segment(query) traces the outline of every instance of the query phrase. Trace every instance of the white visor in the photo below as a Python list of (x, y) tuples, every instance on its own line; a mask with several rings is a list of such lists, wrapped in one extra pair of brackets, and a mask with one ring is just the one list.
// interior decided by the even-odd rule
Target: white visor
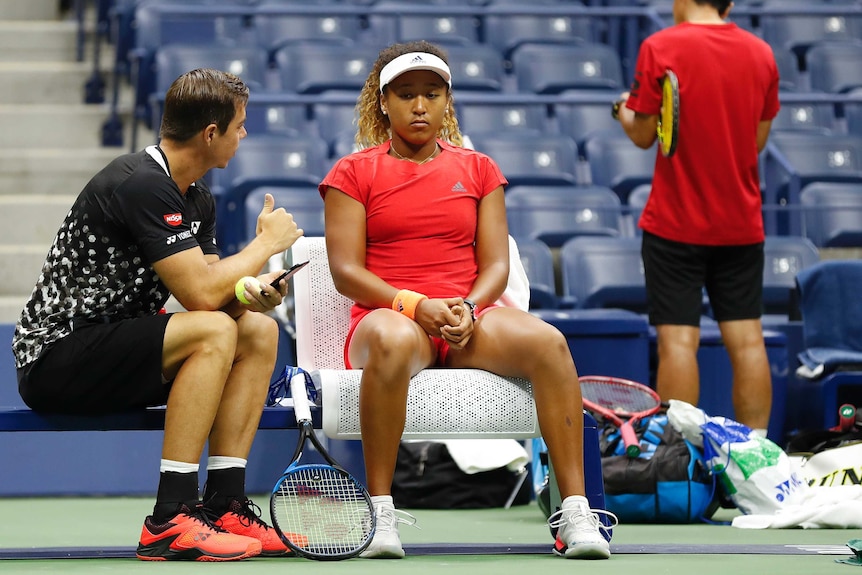
[(413, 52), (399, 56), (388, 63), (381, 71), (379, 80), (381, 93), (386, 85), (405, 72), (417, 70), (427, 70), (435, 72), (443, 78), (451, 90), (451, 73), (447, 64), (440, 58), (432, 54), (421, 52)]

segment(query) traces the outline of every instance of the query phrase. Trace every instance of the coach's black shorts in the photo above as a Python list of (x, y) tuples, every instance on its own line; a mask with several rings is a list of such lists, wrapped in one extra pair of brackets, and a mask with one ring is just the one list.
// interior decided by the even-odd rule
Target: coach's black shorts
[(170, 385), (163, 383), (162, 358), (164, 335), (171, 314), (160, 314), (110, 323), (75, 322), (72, 333), (44, 350), (37, 360), (18, 370), (19, 393), (26, 404), (34, 410), (48, 412), (94, 414), (117, 412), (166, 404)]
[(647, 291), (649, 320), (652, 325), (684, 325), (699, 326), (702, 312), (703, 287), (707, 292), (714, 317), (718, 322), (761, 318), (762, 313), (762, 295), (764, 260), (763, 243), (734, 246), (712, 246), (688, 244), (667, 240), (644, 231), (642, 245), (642, 255)]

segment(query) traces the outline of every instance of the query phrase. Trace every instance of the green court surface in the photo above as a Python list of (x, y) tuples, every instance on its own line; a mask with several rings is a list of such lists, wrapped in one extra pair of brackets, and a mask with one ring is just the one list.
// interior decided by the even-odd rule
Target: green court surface
[[(813, 575), (862, 573), (862, 569), (833, 561), (853, 556), (846, 542), (862, 537), (862, 530), (741, 530), (725, 524), (659, 525), (619, 525), (614, 531), (610, 561), (570, 561), (552, 555), (550, 533), (536, 504), (507, 509), (479, 510), (413, 510), (421, 529), (401, 526), (401, 534), (408, 556), (401, 560), (352, 560), (337, 562), (317, 562), (296, 558), (257, 558), (240, 562), (219, 564), (176, 562), (142, 562), (133, 557), (143, 518), (151, 511), (151, 498), (25, 498), (0, 500), (0, 574), (67, 573), (253, 573), (258, 575), (297, 572), (307, 575), (338, 573), (383, 573), (430, 574), (443, 569), (450, 574), (515, 573), (529, 575), (553, 575), (557, 573), (703, 575)], [(734, 512), (721, 510), (714, 519), (730, 520)], [(264, 509), (268, 509), (267, 495), (253, 497)]]

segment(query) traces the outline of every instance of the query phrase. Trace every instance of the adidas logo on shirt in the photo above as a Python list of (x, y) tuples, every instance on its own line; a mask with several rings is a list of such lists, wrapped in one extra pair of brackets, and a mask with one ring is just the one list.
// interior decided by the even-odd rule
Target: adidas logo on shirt
[(451, 191), (454, 192), (466, 192), (467, 190), (465, 186), (459, 181), (452, 187)]

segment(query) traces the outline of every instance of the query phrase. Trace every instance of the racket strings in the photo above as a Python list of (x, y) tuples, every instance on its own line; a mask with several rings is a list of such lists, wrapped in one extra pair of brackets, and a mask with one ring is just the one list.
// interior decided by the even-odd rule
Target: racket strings
[(582, 396), (591, 402), (619, 413), (637, 413), (655, 408), (657, 404), (655, 397), (649, 393), (630, 386), (604, 382), (591, 382), (581, 380), (581, 387)]
[(274, 519), (283, 533), (297, 533), (307, 545), (302, 546), (305, 552), (322, 556), (337, 556), (351, 553), (362, 546), (370, 535), (372, 523), (371, 509), (362, 487), (350, 478), (329, 467), (303, 466), (282, 477), (276, 492), (273, 505)]

